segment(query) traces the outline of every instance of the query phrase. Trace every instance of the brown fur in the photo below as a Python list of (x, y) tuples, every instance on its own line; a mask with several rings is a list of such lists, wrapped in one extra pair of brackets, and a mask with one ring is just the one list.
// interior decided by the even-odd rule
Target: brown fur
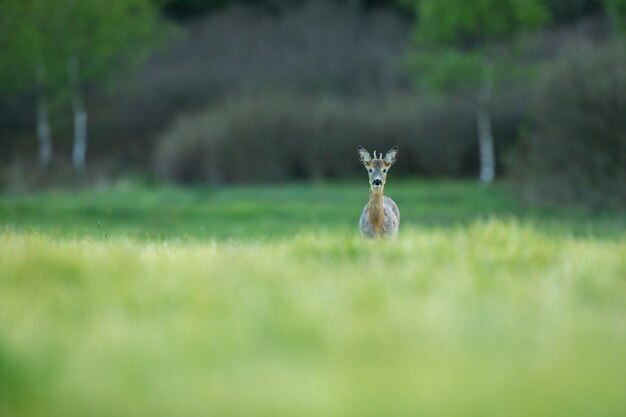
[(383, 229), (383, 225), (385, 220), (385, 214), (383, 206), (383, 192), (378, 192), (370, 191), (370, 199), (368, 204), (369, 208), (368, 213), (368, 217), (371, 224), (376, 233), (382, 233)]

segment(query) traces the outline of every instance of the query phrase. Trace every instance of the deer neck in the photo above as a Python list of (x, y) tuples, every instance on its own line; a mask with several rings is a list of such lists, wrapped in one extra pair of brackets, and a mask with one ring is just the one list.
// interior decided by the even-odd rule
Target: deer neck
[(373, 228), (377, 232), (382, 232), (385, 217), (383, 203), (383, 190), (382, 188), (379, 190), (370, 190), (369, 210), (368, 212), (369, 220)]

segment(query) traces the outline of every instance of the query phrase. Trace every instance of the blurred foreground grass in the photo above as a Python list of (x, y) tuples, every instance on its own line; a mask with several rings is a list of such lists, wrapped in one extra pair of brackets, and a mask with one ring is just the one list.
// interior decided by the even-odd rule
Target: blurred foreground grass
[[(363, 188), (349, 185), (306, 187), (251, 188), (209, 190), (153, 190), (132, 186), (78, 194), (54, 193), (0, 199), (0, 213), (5, 226), (0, 233), (0, 416), (416, 416), (622, 416), (626, 407), (626, 237), (620, 215), (596, 217), (582, 213), (524, 211), (501, 190), (456, 183), (435, 185), (403, 183), (389, 192), (399, 203), (404, 216), (401, 237), (397, 242), (371, 242), (358, 239), (354, 224), (363, 203)], [(107, 239), (92, 224), (99, 217), (110, 227)], [(283, 219), (282, 229), (263, 235)], [(286, 208), (301, 207), (285, 218)], [(202, 216), (222, 212), (233, 217)]]
[(490, 221), (454, 230), (404, 234), (398, 242), (365, 242), (353, 236), (323, 235), (301, 236), (271, 243), (148, 243), (125, 239), (55, 239), (44, 235), (7, 233), (0, 236), (0, 414), (8, 416), (66, 416), (187, 415), (343, 416), (418, 415), (478, 416), (619, 416), (626, 410), (626, 240), (602, 241), (568, 237), (549, 237), (517, 222)]

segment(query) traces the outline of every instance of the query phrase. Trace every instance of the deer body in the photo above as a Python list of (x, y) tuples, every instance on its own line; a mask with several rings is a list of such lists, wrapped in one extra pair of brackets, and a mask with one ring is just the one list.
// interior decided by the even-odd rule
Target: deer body
[(382, 200), (377, 196), (370, 195), (370, 201), (366, 205), (361, 216), (359, 225), (362, 236), (373, 237), (379, 236), (388, 237), (397, 237), (400, 219), (399, 211), (396, 204), (390, 197), (382, 196)]
[(358, 151), (361, 161), (368, 171), (369, 175), (370, 189), (370, 198), (362, 213), (359, 224), (361, 235), (365, 237), (377, 237), (396, 238), (398, 233), (400, 218), (400, 214), (397, 206), (392, 199), (384, 195), (384, 187), (388, 168), (396, 162), (398, 153), (397, 147), (392, 148), (383, 158), (377, 157), (375, 151), (373, 160), (368, 151), (359, 146)]

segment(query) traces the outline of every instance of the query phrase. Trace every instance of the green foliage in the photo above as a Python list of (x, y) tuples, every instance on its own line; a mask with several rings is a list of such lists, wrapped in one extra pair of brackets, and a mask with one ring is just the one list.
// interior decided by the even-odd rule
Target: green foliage
[(416, 44), (408, 59), (408, 68), (414, 80), (418, 85), (436, 89), (457, 89), (461, 87), (475, 87), (487, 78), (510, 75), (511, 66), (507, 61), (514, 51), (501, 48), (503, 41), (510, 41), (523, 32), (535, 29), (549, 21), (549, 13), (540, 0), (527, 1), (515, 0), (484, 0), (474, 1), (452, 0), (420, 0), (415, 2), (417, 20), (414, 36)]
[(464, 52), (450, 46), (442, 46), (431, 49), (423, 48), (409, 55), (406, 64), (408, 72), (413, 75), (413, 79), (418, 86), (434, 90), (458, 90), (479, 84), (483, 63), (481, 54), (476, 52)]
[(59, 34), (64, 56), (69, 57), (75, 56), (79, 59), (81, 67), (81, 75), (85, 81), (102, 79), (115, 70), (120, 70), (120, 66), (135, 64), (145, 57), (157, 36), (157, 12), (150, 2), (143, 0), (130, 0), (114, 1), (106, 4), (98, 0), (67, 0), (64, 17), (64, 30)]
[(537, 228), (514, 221), (491, 220), (451, 229), (405, 231), (397, 242), (371, 242), (358, 239), (354, 233), (308, 233), (272, 242), (148, 242), (120, 237), (61, 239), (38, 233), (0, 232), (0, 362), (10, 365), (1, 368), (0, 391), (0, 411), (14, 417), (173, 415), (200, 416), (426, 416), (618, 416), (626, 406), (625, 305), (626, 241), (623, 236), (613, 241), (547, 234)]
[(626, 34), (626, 0), (605, 0), (608, 13), (615, 23), (616, 28), (624, 34)]
[(64, 80), (66, 62), (59, 55), (59, 41), (58, 34), (62, 26), (61, 21), (62, 9), (56, 6), (50, 1), (33, 1), (5, 0), (0, 3), (0, 44), (3, 55), (0, 61), (0, 89), (10, 92), (20, 92), (33, 86), (41, 87), (43, 81), (53, 93), (58, 91)]
[(418, 40), (430, 43), (458, 45), (462, 47), (485, 43), (510, 37), (522, 31), (537, 28), (548, 20), (548, 14), (541, 0), (476, 0), (472, 1), (458, 0), (419, 0), (416, 5), (418, 18), (417, 35)]
[(43, 83), (53, 96), (68, 89), (67, 64), (70, 59), (78, 59), (82, 81), (101, 80), (115, 71), (119, 71), (139, 61), (146, 53), (157, 37), (157, 11), (148, 0), (120, 0), (108, 3), (97, 0), (66, 0), (55, 2), (44, 0), (31, 1), (7, 0), (0, 3), (0, 26), (3, 57), (0, 67), (0, 76), (5, 87), (10, 87), (15, 91), (27, 90), (36, 82)]

